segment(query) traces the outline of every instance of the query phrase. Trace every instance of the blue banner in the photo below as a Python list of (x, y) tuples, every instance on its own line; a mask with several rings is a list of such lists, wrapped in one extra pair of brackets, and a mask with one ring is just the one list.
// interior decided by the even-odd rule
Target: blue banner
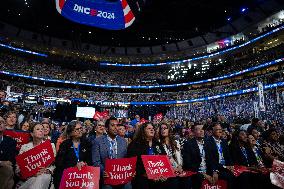
[(56, 7), (59, 13), (66, 18), (75, 22), (91, 26), (112, 30), (119, 30), (124, 29), (132, 24), (135, 18), (126, 0), (109, 1), (105, 0), (56, 0)]

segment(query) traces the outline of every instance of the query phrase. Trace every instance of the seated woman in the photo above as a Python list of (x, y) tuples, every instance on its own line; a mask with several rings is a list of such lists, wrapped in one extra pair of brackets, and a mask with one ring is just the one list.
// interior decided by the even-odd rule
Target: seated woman
[(256, 140), (253, 135), (248, 135), (248, 142), (250, 146), (254, 153), (255, 158), (257, 162), (257, 165), (252, 169), (256, 172), (258, 172), (258, 174), (256, 174), (256, 179), (258, 180), (259, 184), (258, 188), (264, 188), (277, 189), (278, 187), (272, 184), (268, 172), (269, 174), (269, 169), (268, 169), (265, 167), (264, 158), (263, 154), (260, 148), (257, 146), (256, 141)]
[(77, 166), (80, 170), (83, 166), (87, 165), (91, 165), (92, 163), (91, 147), (91, 143), (82, 137), (83, 129), (82, 125), (80, 121), (71, 121), (68, 125), (66, 129), (66, 133), (69, 137), (69, 139), (67, 139), (60, 145), (58, 153), (55, 162), (56, 168), (54, 172), (54, 182), (55, 188), (59, 188), (60, 181), (63, 173), (64, 169), (71, 167)]
[[(48, 189), (51, 185), (52, 179), (52, 175), (55, 167), (56, 166), (52, 165), (47, 168), (43, 168), (33, 177), (28, 178), (27, 180), (23, 182), (21, 180), (18, 184), (18, 189), (36, 189), (40, 188), (43, 189)], [(35, 123), (31, 123), (30, 128), (31, 135), (32, 137), (32, 141), (27, 144), (23, 145), (20, 150), (19, 154), (21, 154), (37, 146), (43, 142), (44, 142), (44, 129), (42, 125), (40, 123), (34, 122)], [(16, 174), (18, 175), (22, 175), (17, 164), (16, 169)], [(56, 150), (54, 145), (52, 144), (54, 155), (56, 154)]]
[(97, 138), (104, 135), (106, 132), (105, 127), (105, 123), (102, 121), (98, 121), (96, 125), (96, 126), (93, 127), (92, 131), (90, 131), (89, 136), (88, 135), (87, 140), (91, 142), (92, 143), (94, 142), (95, 138)]
[(184, 174), (185, 173), (182, 168), (183, 166), (183, 161), (181, 151), (181, 146), (179, 142), (179, 141), (174, 139), (173, 130), (171, 129), (169, 124), (165, 123), (161, 123), (159, 126), (159, 137), (163, 147), (168, 156), (174, 170), (176, 174), (181, 176), (181, 177), (179, 177), (171, 178), (166, 181), (167, 183), (167, 187), (172, 188), (170, 189), (181, 188), (187, 188), (190, 186), (187, 182), (188, 178), (182, 178), (183, 173)]
[(30, 123), (26, 120), (24, 119), (20, 124), (20, 130), (28, 132), (30, 127)]
[(275, 129), (272, 128), (266, 131), (265, 131), (263, 135), (264, 141), (262, 145), (264, 156), (267, 160), (267, 164), (270, 168), (271, 167), (274, 159), (282, 161), (284, 161), (284, 145), (281, 145), (279, 139), (279, 134), (278, 134), (276, 129)]
[[(139, 189), (150, 189), (154, 188), (157, 189), (162, 187), (164, 183), (162, 182), (157, 182), (148, 179), (146, 173), (142, 160), (141, 155), (166, 155), (166, 153), (163, 147), (160, 142), (158, 142), (155, 138), (155, 131), (153, 125), (150, 123), (143, 123), (139, 128), (133, 139), (133, 141), (129, 144), (128, 149), (127, 156), (129, 157), (133, 157), (137, 156), (136, 171), (136, 175), (134, 179), (132, 181), (132, 188)], [(165, 181), (162, 178), (161, 181)]]

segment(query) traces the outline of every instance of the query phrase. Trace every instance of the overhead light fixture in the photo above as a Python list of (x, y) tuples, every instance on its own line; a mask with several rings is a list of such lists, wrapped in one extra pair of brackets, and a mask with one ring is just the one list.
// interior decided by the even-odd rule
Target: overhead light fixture
[(247, 11), (249, 9), (247, 8), (241, 8), (241, 12), (243, 13)]

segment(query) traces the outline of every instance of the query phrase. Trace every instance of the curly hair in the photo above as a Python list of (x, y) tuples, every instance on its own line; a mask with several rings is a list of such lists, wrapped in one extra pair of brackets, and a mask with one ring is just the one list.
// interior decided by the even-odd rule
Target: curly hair
[[(153, 127), (152, 123), (148, 122), (144, 123), (138, 128), (138, 129), (135, 134), (133, 138), (133, 142), (146, 143), (147, 139), (146, 141), (147, 136), (146, 138), (145, 128), (149, 125), (152, 125)], [(155, 140), (155, 138), (152, 139)]]

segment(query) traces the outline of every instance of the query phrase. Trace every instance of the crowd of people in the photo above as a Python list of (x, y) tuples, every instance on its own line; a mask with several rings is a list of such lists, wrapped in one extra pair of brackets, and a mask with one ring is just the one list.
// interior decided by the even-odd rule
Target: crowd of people
[[(86, 69), (78, 70), (73, 69), (50, 64), (45, 62), (38, 62), (10, 54), (4, 53), (0, 53), (0, 70), (37, 77), (40, 77), (48, 79), (55, 79), (88, 83), (96, 84), (115, 85), (156, 85), (169, 83), (186, 82), (199, 79), (208, 79), (213, 77), (220, 76), (238, 71), (279, 58), (283, 56), (283, 51), (281, 51), (283, 45), (278, 45), (278, 46), (263, 52), (259, 52), (251, 53), (252, 50), (236, 55), (232, 58), (224, 59), (224, 63), (214, 66), (214, 62), (220, 59), (213, 59), (208, 70), (205, 73), (194, 76), (189, 70), (189, 75), (178, 81), (174, 79), (169, 80), (167, 71), (157, 71), (153, 72), (143, 71), (140, 72), (136, 71), (118, 71), (112, 72)], [(201, 72), (201, 65), (191, 70), (194, 72)]]
[(35, 85), (28, 84), (24, 82), (1, 80), (2, 85), (11, 86), (11, 91), (16, 94), (24, 97), (24, 95), (34, 95), (40, 97), (55, 97), (68, 99), (73, 100), (71, 99), (77, 98), (95, 101), (100, 102), (98, 101), (119, 102), (146, 101), (160, 101), (181, 100), (198, 98), (211, 96), (224, 93), (231, 92), (238, 90), (251, 88), (256, 87), (258, 82), (262, 82), (264, 85), (278, 82), (283, 81), (284, 76), (283, 73), (283, 64), (278, 65), (280, 66), (271, 67), (268, 69), (251, 73), (249, 75), (245, 75), (235, 78), (227, 80), (222, 80), (215, 82), (208, 83), (205, 85), (195, 85), (189, 86), (189, 90), (184, 91), (172, 92), (161, 91), (154, 93), (128, 93), (106, 92), (98, 92), (74, 89), (67, 89), (51, 87), (46, 87)]
[[(143, 121), (138, 114), (133, 120), (125, 118), (119, 120), (111, 115), (104, 119), (93, 121), (88, 119), (83, 123), (77, 120), (66, 123), (56, 124), (48, 118), (42, 118), (39, 123), (27, 117), (19, 118), (16, 107), (14, 111), (9, 111), (0, 117), (0, 188), (36, 189), (59, 188), (60, 181), (64, 170), (71, 167), (76, 167), (80, 170), (83, 166), (94, 166), (100, 168), (100, 188), (123, 188), (127, 189), (176, 188), (200, 189), (201, 185), (204, 180), (211, 184), (216, 184), (218, 180), (226, 180), (228, 189), (240, 188), (249, 189), (256, 188), (279, 188), (271, 184), (269, 177), (273, 160), (284, 161), (283, 122), (279, 122), (270, 117), (269, 122), (265, 123), (261, 119), (251, 117), (251, 122), (246, 128), (225, 119), (226, 115), (217, 115), (206, 118), (204, 113), (195, 121), (187, 122), (182, 124), (174, 119), (163, 118), (150, 121)], [(36, 175), (23, 179), (21, 170), (15, 157), (38, 146), (47, 140), (51, 140), (55, 160), (50, 166), (41, 168)], [(117, 159), (126, 157), (137, 157), (136, 171), (130, 183), (114, 186), (104, 184), (104, 179), (109, 177), (108, 172), (105, 171), (106, 159)], [(172, 178), (161, 177), (155, 180), (148, 179), (142, 160), (142, 155), (166, 155), (169, 159), (176, 176)], [(13, 131), (29, 133), (32, 138), (17, 151), (15, 140), (4, 133), (7, 131)], [(234, 171), (237, 166), (244, 166), (249, 171), (242, 173), (238, 176), (234, 175)], [(189, 171), (194, 175), (186, 175)], [(1, 92), (1, 96), (6, 95)]]
[[(64, 170), (74, 167), (80, 170), (86, 166), (98, 167), (100, 171), (99, 188), (104, 189), (162, 189), (166, 188), (177, 189), (200, 189), (204, 180), (213, 186), (220, 180), (226, 181), (227, 189), (278, 189), (279, 187), (272, 184), (269, 175), (273, 171), (272, 165), (275, 160), (284, 162), (284, 87), (275, 88), (264, 91), (264, 100), (265, 110), (260, 110), (259, 106), (260, 96), (255, 92), (235, 96), (179, 105), (173, 105), (165, 106), (165, 112), (159, 117), (154, 116), (147, 118), (137, 114), (135, 117), (128, 116), (118, 119), (111, 114), (99, 118), (70, 120), (66, 122), (47, 115), (56, 114), (55, 108), (42, 103), (45, 97), (51, 97), (61, 98), (71, 104), (73, 99), (80, 99), (105, 102), (161, 101), (193, 99), (256, 87), (260, 81), (264, 85), (284, 81), (284, 65), (281, 63), (276, 65), (228, 79), (206, 83), (201, 85), (190, 85), (187, 90), (172, 92), (161, 91), (152, 93), (137, 93), (99, 92), (83, 90), (76, 88), (68, 89), (61, 87), (48, 87), (24, 80), (14, 78), (10, 80), (5, 76), (0, 81), (0, 189), (59, 189)], [(166, 71), (145, 72), (84, 70), (77, 70), (49, 64), (48, 62), (39, 62), (10, 53), (4, 52), (0, 54), (0, 71), (7, 71), (30, 76), (81, 82), (111, 85), (154, 85), (183, 82), (183, 80), (169, 81)], [(187, 77), (184, 81), (192, 81), (219, 76), (235, 72), (279, 58), (283, 56), (283, 43), (264, 51), (249, 48), (230, 57), (223, 58), (223, 64), (215, 64), (220, 58), (212, 58), (210, 68), (202, 75)], [(25, 177), (16, 157), (36, 148), (49, 140), (55, 161), (45, 167), (41, 167), (36, 173), (29, 177)], [(103, 182), (111, 176), (106, 170), (106, 159), (118, 159), (137, 156), (136, 169), (129, 183), (112, 186)], [(167, 178), (161, 176), (153, 180), (148, 177), (142, 159), (143, 155), (166, 155), (174, 172), (175, 177)], [(7, 133), (19, 133), (28, 135), (29, 141), (20, 140), (14, 135)], [(74, 53), (71, 59), (63, 56), (63, 60), (74, 60), (80, 61), (79, 54)], [(241, 166), (246, 170), (237, 176), (235, 171)], [(259, 32), (266, 32), (277, 26), (269, 26)], [(167, 56), (160, 56), (159, 61), (171, 59)], [(38, 99), (29, 104), (29, 96)], [(93, 58), (95, 62), (107, 57)], [(9, 85), (8, 96), (4, 89)], [(152, 56), (144, 61), (154, 60)], [(245, 41), (236, 41), (235, 45)], [(182, 57), (177, 52), (175, 56)], [(123, 108), (117, 106), (108, 108)], [(89, 54), (86, 60), (91, 58)]]

